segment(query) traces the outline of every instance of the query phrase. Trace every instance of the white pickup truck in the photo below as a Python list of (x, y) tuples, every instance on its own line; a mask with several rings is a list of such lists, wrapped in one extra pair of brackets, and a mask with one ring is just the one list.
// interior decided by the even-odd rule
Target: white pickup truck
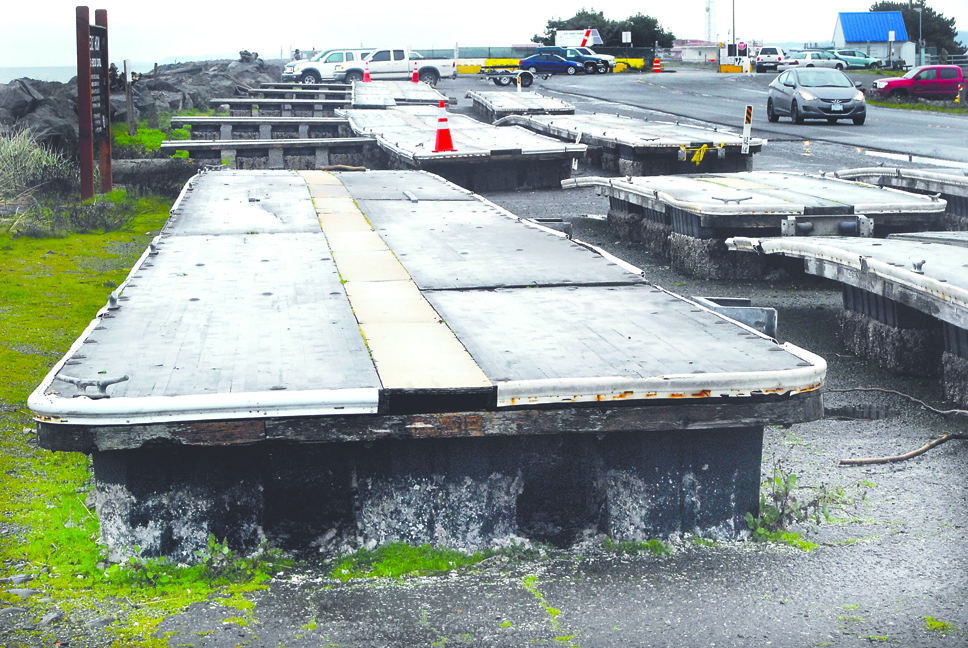
[(336, 67), (334, 74), (336, 81), (362, 81), (367, 70), (372, 80), (412, 80), (415, 62), (419, 81), (435, 86), (441, 78), (457, 78), (456, 58), (449, 59), (425, 58), (416, 52), (411, 52), (404, 48), (399, 49), (377, 49), (361, 61), (349, 62)]

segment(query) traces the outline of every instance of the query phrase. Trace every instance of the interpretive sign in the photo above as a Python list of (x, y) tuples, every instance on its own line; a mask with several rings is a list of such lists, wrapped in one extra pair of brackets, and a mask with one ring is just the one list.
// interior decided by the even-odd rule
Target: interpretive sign
[(110, 117), (108, 60), (107, 39), (107, 28), (91, 24), (89, 41), (91, 76), (92, 124), (94, 140), (100, 140), (108, 136), (110, 132)]

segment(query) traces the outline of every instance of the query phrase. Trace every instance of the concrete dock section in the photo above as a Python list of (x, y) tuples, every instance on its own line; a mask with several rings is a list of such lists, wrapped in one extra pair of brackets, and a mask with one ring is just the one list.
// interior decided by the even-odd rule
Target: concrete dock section
[(406, 81), (382, 80), (367, 82), (356, 82), (352, 84), (351, 104), (352, 108), (381, 108), (402, 105), (419, 105), (438, 106), (440, 101), (448, 101), (447, 97), (434, 88), (426, 83)]
[(618, 115), (596, 113), (594, 114), (560, 115), (514, 114), (498, 120), (495, 124), (520, 126), (541, 134), (571, 142), (581, 142), (595, 148), (595, 160), (606, 171), (628, 176), (640, 176), (748, 171), (752, 170), (752, 156), (763, 148), (764, 140), (755, 137), (750, 140), (747, 151), (743, 152), (743, 137), (727, 129), (690, 126), (673, 122), (651, 121)]
[(968, 255), (968, 232), (943, 232), (892, 235), (886, 239), (829, 237), (765, 238), (735, 237), (727, 240), (727, 246), (735, 250), (803, 259), (806, 272), (841, 282), (843, 286), (842, 338), (847, 349), (856, 355), (872, 359), (882, 367), (903, 375), (940, 376), (944, 397), (963, 406), (968, 404)]
[(572, 161), (585, 156), (585, 144), (566, 143), (516, 127), (496, 127), (459, 114), (446, 113), (447, 124), (455, 150), (434, 152), (441, 116), (440, 109), (427, 106), (399, 106), (383, 110), (352, 109), (340, 112), (349, 119), (355, 135), (376, 137), (382, 155), (368, 164), (368, 168), (389, 169), (413, 169), (430, 171), (474, 192), (510, 190), (522, 187), (544, 188), (560, 186), (561, 181), (571, 176)]
[(575, 113), (575, 107), (559, 99), (530, 92), (504, 91), (468, 91), (464, 97), (471, 99), (474, 112), (486, 121), (490, 123), (511, 115), (542, 115), (551, 114), (570, 115)]
[(727, 254), (724, 242), (727, 237), (760, 233), (764, 236), (844, 235), (884, 237), (891, 233), (937, 229), (943, 226), (946, 202), (936, 197), (920, 195), (831, 177), (785, 172), (748, 172), (727, 174), (707, 174), (613, 178), (603, 177), (583, 177), (563, 181), (562, 187), (593, 187), (609, 200), (608, 222), (610, 231), (622, 239), (642, 244), (653, 252), (668, 258), (677, 270), (704, 278), (759, 278), (766, 272), (766, 258)]
[(345, 173), (223, 170), (200, 174), (185, 187), (163, 231), (77, 341), (29, 399), (43, 448), (92, 454), (102, 537), (114, 557), (163, 555), (189, 561), (213, 533), (240, 550), (266, 539), (297, 546), (329, 532), (354, 543), (414, 542), (473, 548), (523, 537), (566, 545), (592, 527), (620, 541), (687, 533), (734, 538), (746, 532), (744, 515), (758, 506), (763, 427), (818, 419), (826, 364), (822, 359), (646, 282), (639, 271), (561, 233), (518, 217), (437, 176), (417, 170)]
[(221, 116), (176, 116), (171, 119), (172, 128), (190, 127), (192, 140), (277, 139), (314, 139), (328, 137), (346, 137), (351, 135), (347, 119), (340, 117), (243, 117)]
[(838, 170), (834, 175), (840, 178), (900, 189), (928, 195), (937, 195), (946, 201), (949, 218), (948, 229), (959, 230), (968, 230), (968, 171), (961, 169), (946, 169), (942, 168), (916, 169), (881, 167)]

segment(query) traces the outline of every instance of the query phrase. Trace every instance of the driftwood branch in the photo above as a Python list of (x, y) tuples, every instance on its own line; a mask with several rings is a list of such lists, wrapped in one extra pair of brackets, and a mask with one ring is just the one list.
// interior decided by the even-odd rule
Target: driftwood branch
[(845, 459), (839, 460), (836, 465), (838, 466), (861, 465), (891, 463), (906, 460), (920, 455), (935, 447), (953, 439), (968, 439), (968, 435), (960, 434), (949, 434), (936, 439), (921, 447), (911, 452), (905, 454), (893, 456), (875, 458)]
[[(916, 457), (952, 439), (968, 439), (968, 435), (962, 434), (946, 434), (911, 452), (900, 455), (875, 458), (849, 459), (842, 459), (837, 462), (836, 466), (864, 465), (890, 463), (902, 461)], [(864, 392), (878, 392), (896, 395), (915, 403), (927, 410), (942, 416), (948, 416), (955, 415), (968, 416), (968, 410), (955, 409), (947, 410), (940, 410), (929, 405), (923, 401), (895, 390), (874, 387), (870, 388), (857, 387), (846, 389), (830, 389), (825, 391), (829, 393)]]

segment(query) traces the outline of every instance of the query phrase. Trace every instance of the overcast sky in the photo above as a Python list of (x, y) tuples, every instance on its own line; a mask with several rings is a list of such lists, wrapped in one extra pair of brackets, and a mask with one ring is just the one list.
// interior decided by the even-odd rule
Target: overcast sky
[[(607, 19), (618, 20), (640, 13), (653, 16), (678, 38), (704, 39), (706, 0), (645, 1), (613, 0), (591, 4), (578, 0), (557, 0), (537, 3), (494, 0), (477, 4), (424, 0), (316, 0), (249, 3), (171, 0), (152, 2), (117, 0), (89, 6), (93, 23), (95, 8), (108, 10), (111, 59), (151, 63), (174, 57), (180, 60), (196, 60), (212, 54), (257, 51), (263, 59), (276, 58), (293, 48), (326, 48), (356, 46), (407, 45), (417, 48), (449, 48), (455, 46), (503, 46), (529, 42), (534, 33), (542, 33), (549, 19), (569, 18), (583, 8), (603, 12)], [(873, 0), (815, 0), (806, 3), (772, 2), (764, 0), (713, 0), (714, 37), (729, 41), (734, 9), (737, 39), (770, 43), (831, 41), (838, 11), (867, 11)], [(0, 15), (0, 67), (39, 66), (66, 66), (76, 64), (75, 26), (75, 1), (43, 0), (8, 2)], [(968, 0), (929, 0), (928, 5), (948, 18), (955, 18), (959, 30), (968, 30)]]

